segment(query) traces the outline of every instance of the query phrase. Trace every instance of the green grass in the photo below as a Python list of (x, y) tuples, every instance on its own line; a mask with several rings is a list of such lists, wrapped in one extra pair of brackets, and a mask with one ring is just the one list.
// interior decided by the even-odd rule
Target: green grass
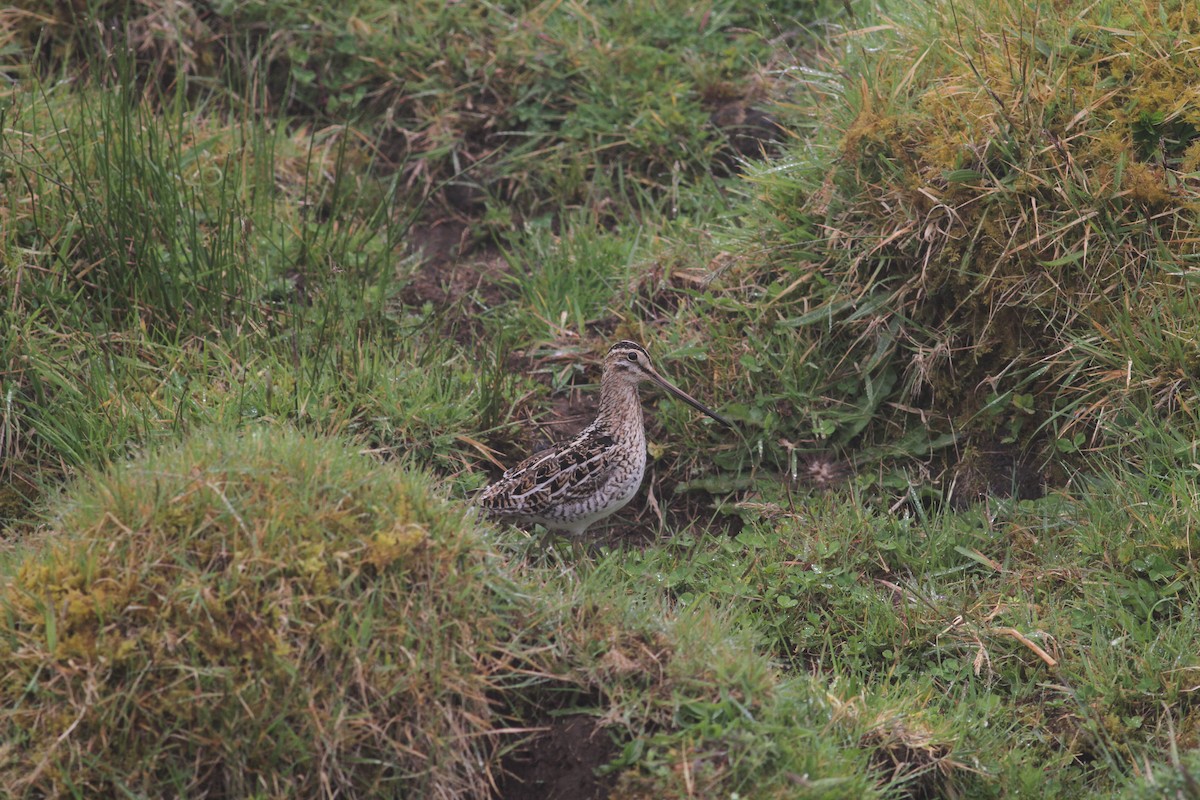
[[(502, 776), (555, 720), (584, 715), (603, 763), (597, 795), (622, 798), (1199, 797), (1199, 341), (1195, 276), (1197, 13), (1185, 3), (992, 4), (770, 5), (662, 3), (408, 4), (364, 3), (350, 11), (300, 2), (166, 7), (97, 4), (90, 13), (124, 22), (103, 29), (45, 5), (1, 12), (0, 161), (0, 620), (0, 782), (9, 796), (504, 796), (517, 791)], [(535, 447), (593, 395), (600, 356), (617, 337), (641, 340), (670, 378), (739, 424), (728, 435), (662, 393), (646, 393), (652, 460), (643, 494), (587, 547), (573, 549), (481, 523), (463, 509), (469, 493)], [(730, 101), (769, 107), (791, 135), (776, 160), (727, 169), (727, 143), (708, 115)]]
[[(1000, 796), (1027, 773), (1052, 768), (1063, 787), (1086, 785), (1097, 761), (1112, 769), (1157, 757), (1162, 743), (1149, 730), (1165, 731), (1168, 716), (1189, 716), (1194, 705), (1179, 679), (1200, 669), (1192, 644), (1199, 633), (1194, 611), (1199, 588), (1187, 539), (1177, 533), (1195, 526), (1196, 487), (1190, 479), (1169, 484), (1127, 482), (1103, 484), (1103, 491), (1014, 504), (918, 523), (860, 509), (840, 499), (755, 511), (756, 520), (735, 537), (707, 543), (688, 536), (638, 554), (619, 553), (604, 565), (639, 583), (653, 582), (684, 607), (716, 598), (724, 608), (743, 608), (771, 655), (792, 672), (820, 675), (848, 700), (862, 693), (903, 719), (912, 714), (940, 733), (949, 759), (986, 768), (984, 775), (957, 774), (969, 796)], [(1129, 522), (1133, 507), (1156, 494), (1177, 513), (1117, 544), (1109, 540), (1114, 529)], [(1020, 758), (995, 758), (1019, 741)], [(888, 708), (904, 699), (913, 700), (912, 707)]]

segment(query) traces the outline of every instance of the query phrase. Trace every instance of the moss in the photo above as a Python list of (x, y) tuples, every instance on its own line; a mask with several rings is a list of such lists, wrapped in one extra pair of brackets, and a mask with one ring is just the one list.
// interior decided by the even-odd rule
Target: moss
[(1134, 202), (1153, 207), (1161, 207), (1172, 200), (1172, 195), (1168, 191), (1166, 185), (1166, 177), (1162, 169), (1140, 162), (1134, 162), (1127, 165), (1122, 175), (1122, 189)]

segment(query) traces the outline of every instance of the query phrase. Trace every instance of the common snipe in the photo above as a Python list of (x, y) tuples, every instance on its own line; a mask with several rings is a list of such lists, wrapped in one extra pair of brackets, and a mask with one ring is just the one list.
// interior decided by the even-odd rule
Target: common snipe
[(573, 535), (582, 533), (589, 525), (619, 510), (632, 499), (641, 484), (647, 459), (644, 420), (637, 386), (644, 381), (652, 381), (728, 428), (731, 423), (665, 379), (654, 369), (644, 348), (631, 341), (619, 341), (610, 348), (604, 360), (598, 413), (594, 421), (573, 439), (531, 456), (506, 472), (479, 495), (478, 502), (489, 516), (520, 523), (535, 523)]

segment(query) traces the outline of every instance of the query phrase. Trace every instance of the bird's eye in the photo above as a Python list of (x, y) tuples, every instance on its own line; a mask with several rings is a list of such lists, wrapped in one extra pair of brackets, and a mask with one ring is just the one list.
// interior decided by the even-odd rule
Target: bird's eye
[(627, 358), (630, 361), (635, 362), (638, 360), (637, 355), (635, 352), (628, 353)]

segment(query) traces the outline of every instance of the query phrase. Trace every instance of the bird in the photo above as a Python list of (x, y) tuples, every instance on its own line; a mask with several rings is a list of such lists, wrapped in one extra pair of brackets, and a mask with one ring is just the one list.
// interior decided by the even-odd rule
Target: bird
[(648, 352), (636, 342), (622, 340), (612, 345), (604, 358), (598, 412), (594, 421), (572, 439), (535, 454), (511, 468), (478, 495), (477, 502), (489, 517), (518, 524), (537, 523), (552, 531), (560, 531), (574, 537), (583, 533), (589, 526), (623, 508), (634, 496), (642, 483), (647, 457), (644, 421), (638, 386), (645, 381), (653, 382), (731, 430), (733, 424), (667, 380), (653, 368)]

